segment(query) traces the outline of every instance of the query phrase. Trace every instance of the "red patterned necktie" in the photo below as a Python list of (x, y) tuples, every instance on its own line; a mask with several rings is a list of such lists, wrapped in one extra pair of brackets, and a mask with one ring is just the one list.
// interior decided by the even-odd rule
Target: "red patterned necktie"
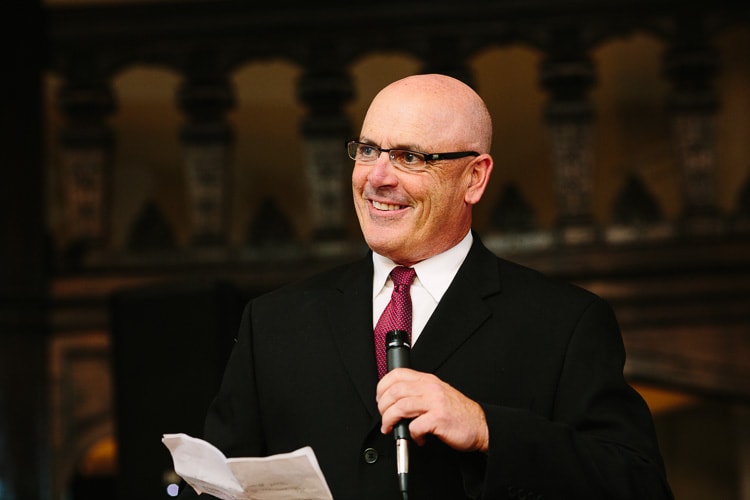
[(414, 268), (397, 267), (392, 270), (390, 275), (394, 285), (391, 299), (383, 313), (380, 317), (374, 330), (375, 350), (379, 379), (387, 372), (387, 361), (385, 347), (385, 337), (387, 332), (394, 330), (405, 330), (411, 339), (412, 307), (409, 289), (416, 275)]

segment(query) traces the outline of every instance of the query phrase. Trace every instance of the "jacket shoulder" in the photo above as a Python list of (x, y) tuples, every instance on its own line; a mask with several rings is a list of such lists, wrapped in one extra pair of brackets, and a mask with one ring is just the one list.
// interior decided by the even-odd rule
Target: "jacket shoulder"
[(319, 271), (304, 277), (280, 286), (256, 297), (252, 302), (274, 302), (280, 300), (286, 301), (295, 296), (326, 292), (339, 290), (353, 283), (359, 284), (365, 279), (372, 277), (372, 263), (371, 258), (363, 258), (355, 261), (339, 264), (325, 270)]

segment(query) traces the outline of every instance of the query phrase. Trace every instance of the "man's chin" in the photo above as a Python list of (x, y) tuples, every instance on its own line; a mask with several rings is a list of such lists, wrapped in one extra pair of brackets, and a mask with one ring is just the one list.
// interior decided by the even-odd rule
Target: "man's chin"
[(403, 238), (400, 233), (395, 233), (394, 231), (372, 230), (366, 230), (364, 233), (365, 240), (370, 249), (379, 254), (390, 258), (390, 254), (403, 248)]

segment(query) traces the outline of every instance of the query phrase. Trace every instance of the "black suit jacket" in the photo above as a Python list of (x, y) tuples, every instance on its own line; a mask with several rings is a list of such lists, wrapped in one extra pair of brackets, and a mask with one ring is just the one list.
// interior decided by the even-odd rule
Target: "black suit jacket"
[[(490, 452), (458, 453), (434, 438), (420, 448), (413, 444), (410, 463), (410, 499), (427, 500), (472, 498), (629, 499), (670, 498), (648, 408), (623, 379), (624, 349), (617, 324), (609, 305), (593, 294), (496, 257), (475, 237), (473, 248), (411, 351), (411, 366), (417, 370), (431, 372), (484, 406), (490, 431)], [(230, 456), (261, 456), (291, 451), (308, 444), (313, 448), (335, 499), (398, 499), (393, 438), (379, 433), (380, 419), (374, 396), (377, 379), (372, 336), (372, 261), (368, 257), (254, 299), (245, 309), (237, 342), (226, 369), (224, 380), (206, 420), (205, 437)]]

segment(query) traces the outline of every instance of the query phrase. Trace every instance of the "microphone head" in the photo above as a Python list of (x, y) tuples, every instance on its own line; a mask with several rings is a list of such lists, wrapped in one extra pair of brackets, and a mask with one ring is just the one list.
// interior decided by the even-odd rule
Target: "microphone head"
[(409, 337), (408, 331), (400, 330), (392, 330), (387, 332), (385, 337), (386, 349), (401, 347), (410, 348)]

